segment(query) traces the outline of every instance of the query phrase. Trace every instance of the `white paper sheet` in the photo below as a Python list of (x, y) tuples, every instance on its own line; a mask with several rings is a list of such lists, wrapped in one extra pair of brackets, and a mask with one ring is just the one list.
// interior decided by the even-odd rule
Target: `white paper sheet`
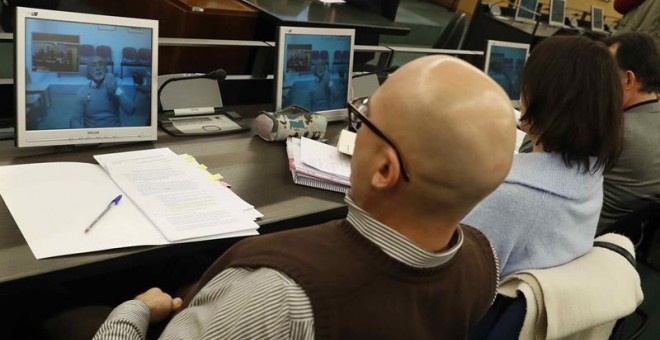
[(350, 179), (351, 165), (350, 157), (339, 152), (336, 147), (329, 145), (307, 138), (301, 138), (300, 149), (301, 160), (303, 164), (329, 174), (340, 177), (346, 180)]
[(155, 149), (95, 156), (96, 160), (105, 168), (117, 185), (127, 193), (169, 241), (175, 241), (258, 228), (253, 217), (242, 213), (254, 209), (230, 190), (214, 182), (210, 182), (193, 167), (184, 162), (169, 149)]
[[(172, 221), (177, 214), (158, 216), (161, 212), (143, 213), (129, 192), (137, 189), (122, 190), (99, 164), (58, 162), (0, 166), (0, 194), (26, 240), (36, 259), (125, 247), (151, 245), (161, 245), (171, 243), (159, 230), (148, 216)], [(197, 186), (201, 196), (190, 196), (190, 202), (199, 202), (202, 198), (218, 201), (222, 204), (207, 204), (204, 208), (190, 207), (185, 197), (175, 193), (163, 196), (165, 201), (169, 200), (169, 208), (178, 207), (181, 219), (192, 210), (213, 211), (210, 207), (220, 206), (218, 215), (227, 213), (219, 226), (176, 230), (183, 225), (190, 226), (195, 224), (190, 222), (172, 226), (173, 242), (183, 242), (242, 236), (256, 235), (258, 226), (253, 219), (263, 216), (255, 209), (216, 181), (208, 181), (198, 167), (179, 161), (170, 165), (182, 175), (173, 185), (186, 183), (186, 174), (197, 173), (196, 180), (187, 180)], [(168, 149), (125, 156), (140, 156), (143, 162), (127, 166), (129, 157), (114, 156), (120, 165), (115, 164), (118, 169), (144, 170), (155, 164), (169, 160)], [(119, 193), (124, 195), (119, 204), (108, 211), (87, 234), (83, 231)], [(166, 174), (168, 167), (153, 169), (156, 174)], [(164, 189), (152, 188), (154, 195)], [(143, 175), (151, 173), (147, 170)]]

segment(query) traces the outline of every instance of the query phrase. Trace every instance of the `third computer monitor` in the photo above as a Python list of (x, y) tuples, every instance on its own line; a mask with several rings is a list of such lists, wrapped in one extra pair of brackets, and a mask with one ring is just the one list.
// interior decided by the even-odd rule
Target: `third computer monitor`
[(539, 0), (520, 0), (517, 7), (515, 16), (515, 20), (518, 21), (529, 22), (534, 23), (536, 18), (535, 14), (537, 5)]
[(528, 55), (530, 47), (530, 44), (490, 40), (487, 45), (486, 60), (484, 68), (484, 72), (486, 73), (503, 88), (511, 100), (514, 107), (519, 108), (522, 71)]
[(603, 9), (599, 7), (595, 6), (591, 6), (591, 27), (592, 31), (603, 32), (604, 32), (604, 16)]
[(563, 27), (565, 20), (565, 12), (566, 0), (551, 0), (549, 16), (549, 25), (554, 26)]

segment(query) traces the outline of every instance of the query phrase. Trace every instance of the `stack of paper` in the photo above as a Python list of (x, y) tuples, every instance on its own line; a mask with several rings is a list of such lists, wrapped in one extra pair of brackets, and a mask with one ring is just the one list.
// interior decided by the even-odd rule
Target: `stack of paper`
[(287, 153), (289, 160), (289, 167), (292, 173), (293, 180), (297, 184), (345, 193), (350, 187), (350, 159), (348, 156), (338, 152), (337, 148), (308, 138), (289, 138), (287, 141)]
[[(37, 259), (56, 256), (132, 246), (155, 245), (239, 236), (255, 235), (258, 227), (254, 220), (263, 215), (220, 183), (221, 176), (211, 174), (191, 157), (186, 155), (177, 155), (167, 148), (141, 151), (100, 155), (94, 156), (101, 166), (87, 163), (40, 163), (0, 167), (0, 193), (32, 251)], [(122, 194), (123, 198), (98, 221), (88, 233), (83, 232), (117, 194)]]

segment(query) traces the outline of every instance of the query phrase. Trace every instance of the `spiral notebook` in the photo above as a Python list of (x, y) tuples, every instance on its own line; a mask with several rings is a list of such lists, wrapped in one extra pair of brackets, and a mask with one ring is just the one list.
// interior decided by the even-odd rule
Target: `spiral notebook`
[[(346, 166), (350, 172), (350, 159), (346, 158), (340, 158), (338, 163), (333, 164), (342, 170), (324, 171), (304, 163), (301, 156), (301, 138), (287, 138), (287, 154), (289, 162), (289, 168), (291, 171), (293, 180), (295, 184), (318, 188), (342, 193), (346, 193), (350, 186), (350, 182), (346, 174)], [(327, 152), (338, 152), (335, 147), (328, 146)], [(316, 144), (321, 142), (313, 141)]]

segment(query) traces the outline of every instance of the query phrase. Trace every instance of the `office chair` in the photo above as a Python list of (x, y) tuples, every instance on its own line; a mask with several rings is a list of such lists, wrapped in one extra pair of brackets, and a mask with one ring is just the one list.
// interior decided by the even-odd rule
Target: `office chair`
[(433, 48), (438, 49), (460, 49), (461, 47), (463, 38), (466, 32), (467, 25), (466, 24), (466, 13), (455, 12), (445, 28), (443, 30), (433, 46)]
[(644, 263), (657, 270), (660, 270), (660, 204), (653, 201), (645, 200), (640, 200), (636, 209), (627, 215), (622, 217), (601, 233), (614, 232), (625, 236), (632, 240), (636, 251), (636, 258)]
[(106, 65), (110, 66), (111, 68), (111, 73), (114, 73), (114, 62), (112, 56), (112, 48), (106, 45), (99, 45), (95, 47), (95, 52), (97, 56), (102, 58), (106, 63)]
[(152, 56), (152, 54), (151, 49), (147, 48), (142, 48), (138, 49), (137, 57), (137, 61), (139, 64), (139, 66), (143, 66), (148, 67), (146, 66), (151, 66)]
[(131, 47), (124, 47), (122, 50), (122, 59), (120, 65), (120, 77), (123, 78), (123, 70), (124, 66), (135, 66), (137, 62), (137, 51), (135, 48)]
[[(526, 299), (523, 292), (519, 290), (517, 296), (513, 298), (498, 294), (493, 304), (469, 336), (469, 340), (501, 340), (527, 338), (522, 332), (528, 311)], [(571, 262), (557, 267), (538, 270), (536, 275), (542, 275), (546, 277), (546, 282), (552, 286), (559, 283), (554, 281), (558, 272), (566, 274), (567, 266), (574, 266), (567, 272), (575, 274), (575, 267), (589, 268), (593, 266), (604, 268), (610, 264), (606, 263), (619, 255), (627, 261), (621, 263), (617, 269), (625, 270), (628, 275), (634, 272), (636, 261), (634, 257), (626, 248), (632, 248), (630, 241), (622, 242), (625, 238), (621, 236), (607, 236), (594, 240), (594, 250), (599, 247), (607, 250), (594, 253), (599, 255), (575, 259), (575, 266)], [(648, 315), (638, 306), (633, 313), (619, 318), (613, 325), (612, 333), (608, 336), (610, 340), (635, 339), (642, 334), (648, 322)], [(552, 290), (555, 298), (559, 296), (565, 298), (571, 295), (562, 295), (561, 292), (575, 283), (565, 282)], [(549, 319), (545, 321), (536, 319), (534, 327), (549, 327)], [(554, 305), (573, 302), (571, 300), (554, 300)], [(555, 278), (548, 281), (546, 275), (550, 272), (555, 272)], [(534, 296), (544, 301), (547, 287), (543, 287), (543, 296)], [(576, 328), (572, 324), (571, 328), (559, 329), (559, 333)], [(633, 318), (641, 318), (641, 322), (626, 322)], [(573, 277), (577, 282), (582, 282), (586, 277)], [(541, 304), (545, 310), (549, 305), (546, 301)], [(559, 320), (555, 320), (555, 336), (558, 335), (556, 327)], [(574, 336), (579, 333), (568, 333), (563, 336)], [(601, 296), (597, 299), (607, 299), (609, 296)], [(530, 309), (534, 311), (539, 307), (535, 305)], [(618, 282), (624, 285), (619, 288), (625, 288), (627, 283)], [(505, 284), (516, 281), (509, 279)], [(625, 262), (631, 265), (632, 269), (626, 266)], [(630, 324), (637, 325), (634, 330)], [(536, 328), (535, 333), (542, 329)], [(627, 242), (629, 247), (623, 247)], [(608, 272), (603, 272), (603, 275), (608, 275)], [(574, 314), (577, 309), (571, 309)], [(601, 315), (599, 310), (595, 315)], [(583, 276), (590, 276), (586, 272)], [(559, 309), (554, 307), (555, 312)], [(587, 312), (583, 307), (582, 311)]]
[(80, 46), (79, 53), (79, 63), (82, 65), (87, 65), (92, 57), (95, 55), (95, 51), (93, 46), (89, 44), (83, 44)]

